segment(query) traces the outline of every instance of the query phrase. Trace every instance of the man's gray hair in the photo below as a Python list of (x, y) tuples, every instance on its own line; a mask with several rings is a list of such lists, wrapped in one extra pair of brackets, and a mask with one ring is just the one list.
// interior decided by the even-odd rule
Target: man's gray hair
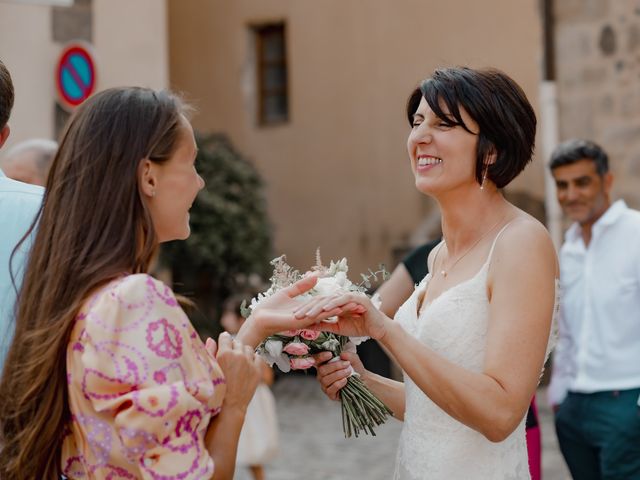
[(15, 145), (7, 151), (0, 162), (0, 166), (7, 166), (14, 162), (19, 156), (30, 151), (36, 156), (34, 158), (36, 166), (44, 175), (48, 170), (51, 162), (58, 148), (57, 142), (46, 139), (31, 139), (19, 143)]

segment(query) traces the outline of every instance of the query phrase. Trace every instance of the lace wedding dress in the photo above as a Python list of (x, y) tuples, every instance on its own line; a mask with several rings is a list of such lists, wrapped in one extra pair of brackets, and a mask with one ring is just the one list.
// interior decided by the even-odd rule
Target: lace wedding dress
[[(405, 373), (406, 409), (397, 457), (394, 480), (513, 480), (530, 479), (525, 434), (525, 416), (511, 435), (502, 442), (493, 443), (476, 431), (455, 420), (428, 398)], [(486, 343), (489, 314), (489, 305), (486, 293), (487, 272), (494, 246), (502, 230), (496, 237), (486, 262), (474, 277), (455, 286), (436, 298), (418, 315), (417, 310), (420, 297), (431, 277), (429, 273), (417, 287), (414, 293), (397, 312), (395, 318), (407, 332), (452, 362), (474, 372), (482, 372)], [(558, 282), (556, 282), (556, 300), (553, 323), (558, 310)], [(547, 352), (547, 356), (555, 337), (552, 333)]]

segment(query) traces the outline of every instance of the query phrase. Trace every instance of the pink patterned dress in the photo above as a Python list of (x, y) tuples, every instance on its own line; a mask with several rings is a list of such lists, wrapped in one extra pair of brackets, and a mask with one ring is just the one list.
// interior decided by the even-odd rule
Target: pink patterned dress
[(72, 416), (63, 444), (62, 470), (69, 479), (143, 479), (166, 480), (211, 478), (214, 471), (213, 461), (206, 448), (204, 440), (210, 420), (220, 411), (226, 388), (222, 370), (209, 354), (169, 288), (159, 281), (145, 274), (136, 274), (114, 280), (96, 293), (81, 308), (72, 332), (67, 354), (69, 405)]

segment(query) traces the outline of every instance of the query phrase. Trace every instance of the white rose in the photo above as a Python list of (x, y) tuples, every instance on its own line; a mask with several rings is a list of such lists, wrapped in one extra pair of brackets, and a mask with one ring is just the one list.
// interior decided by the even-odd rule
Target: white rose
[(275, 363), (282, 372), (286, 373), (290, 371), (289, 356), (282, 351), (283, 347), (283, 342), (278, 340), (269, 339), (260, 347), (259, 354), (271, 367)]
[(341, 285), (337, 282), (335, 277), (324, 277), (319, 279), (314, 287), (314, 289), (318, 295), (329, 296), (342, 291), (343, 289)]
[(270, 339), (265, 342), (264, 348), (267, 353), (272, 357), (279, 357), (282, 353), (283, 347), (283, 343), (282, 341)]
[(275, 358), (275, 362), (279, 369), (284, 373), (288, 373), (291, 369), (290, 361), (288, 356), (284, 353), (282, 353), (282, 354)]
[(343, 290), (347, 290), (351, 283), (348, 279), (345, 271), (340, 271), (336, 273), (335, 277), (334, 277), (336, 282)]

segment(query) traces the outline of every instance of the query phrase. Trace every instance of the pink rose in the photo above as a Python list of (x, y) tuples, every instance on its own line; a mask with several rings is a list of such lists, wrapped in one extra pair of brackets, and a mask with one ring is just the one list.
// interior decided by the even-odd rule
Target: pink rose
[(320, 336), (321, 332), (312, 330), (302, 330), (300, 334), (303, 339), (311, 341), (314, 341)]
[(315, 361), (313, 357), (303, 357), (299, 358), (294, 358), (290, 359), (290, 365), (292, 370), (305, 370), (314, 366), (315, 365)]
[(302, 330), (289, 330), (287, 331), (279, 332), (278, 335), (283, 336), (290, 337), (294, 337), (299, 335), (301, 331)]
[(305, 355), (309, 353), (309, 348), (306, 344), (298, 342), (292, 342), (284, 346), (283, 351), (291, 355), (297, 355), (295, 356)]

